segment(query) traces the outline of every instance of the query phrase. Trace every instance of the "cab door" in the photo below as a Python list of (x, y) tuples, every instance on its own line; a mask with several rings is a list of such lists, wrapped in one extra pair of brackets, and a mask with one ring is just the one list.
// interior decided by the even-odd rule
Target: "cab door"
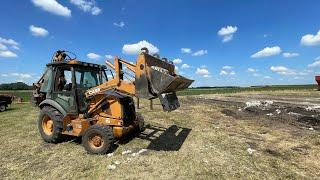
[(56, 67), (55, 72), (53, 90), (52, 95), (52, 99), (62, 106), (62, 107), (67, 113), (68, 114), (76, 114), (77, 112), (77, 108), (75, 100), (75, 83), (73, 73), (74, 75), (74, 71), (72, 67)]

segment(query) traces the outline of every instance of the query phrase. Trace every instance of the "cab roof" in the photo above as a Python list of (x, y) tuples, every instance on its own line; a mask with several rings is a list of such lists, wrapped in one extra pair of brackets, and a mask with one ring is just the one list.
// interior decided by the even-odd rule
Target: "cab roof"
[(84, 62), (76, 60), (71, 60), (69, 61), (61, 61), (48, 63), (46, 66), (62, 66), (60, 65), (73, 66), (91, 68), (105, 69), (108, 68), (104, 65), (101, 65), (92, 63)]

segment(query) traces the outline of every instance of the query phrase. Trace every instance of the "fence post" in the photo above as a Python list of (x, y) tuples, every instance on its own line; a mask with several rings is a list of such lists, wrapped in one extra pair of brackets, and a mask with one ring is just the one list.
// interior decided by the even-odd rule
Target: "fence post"
[(151, 98), (150, 103), (150, 110), (153, 110), (153, 100)]
[(137, 109), (140, 109), (140, 101), (138, 97), (137, 100)]

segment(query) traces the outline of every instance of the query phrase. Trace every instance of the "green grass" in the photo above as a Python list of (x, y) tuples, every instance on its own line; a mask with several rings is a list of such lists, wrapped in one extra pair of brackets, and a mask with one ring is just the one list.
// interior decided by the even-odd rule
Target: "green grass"
[(8, 91), (0, 90), (0, 94), (9, 94), (14, 96), (23, 98), (24, 103), (25, 102), (29, 102), (30, 98), (32, 95), (32, 90), (16, 90)]
[(312, 90), (317, 88), (317, 86), (315, 85), (280, 85), (276, 86), (271, 86), (251, 87), (242, 87), (222, 88), (190, 88), (176, 93), (181, 96), (191, 95), (210, 94), (224, 94), (231, 93), (248, 92), (252, 92), (271, 91), (275, 91), (294, 90)]

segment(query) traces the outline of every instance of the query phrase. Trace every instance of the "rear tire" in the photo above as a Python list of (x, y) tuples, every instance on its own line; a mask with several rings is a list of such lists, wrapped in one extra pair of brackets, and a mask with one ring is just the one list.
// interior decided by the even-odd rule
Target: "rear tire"
[(82, 144), (87, 152), (90, 154), (104, 154), (110, 151), (112, 144), (113, 146), (114, 139), (112, 127), (105, 125), (96, 124), (89, 127), (84, 134), (82, 138)]
[(46, 106), (41, 109), (38, 120), (38, 128), (41, 136), (44, 140), (45, 141), (51, 143), (57, 143), (62, 142), (65, 138), (66, 137), (62, 134), (63, 128), (63, 116), (59, 111), (54, 108), (49, 106)]
[(6, 110), (6, 106), (4, 105), (0, 105), (0, 112), (4, 112)]

